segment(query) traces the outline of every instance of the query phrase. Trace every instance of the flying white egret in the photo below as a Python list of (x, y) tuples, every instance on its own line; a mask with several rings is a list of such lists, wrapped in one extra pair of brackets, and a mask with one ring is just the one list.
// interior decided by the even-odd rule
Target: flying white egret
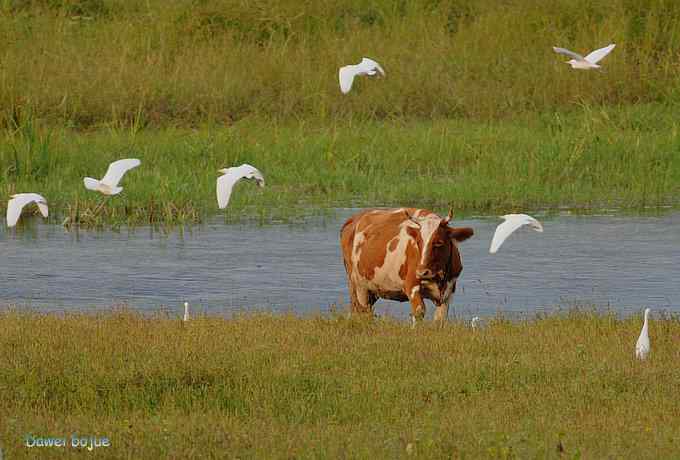
[(509, 214), (500, 217), (506, 220), (497, 226), (496, 230), (493, 236), (489, 252), (492, 254), (496, 253), (507, 237), (520, 227), (527, 225), (539, 232), (543, 232), (542, 224), (534, 218), (525, 214)]
[(184, 312), (183, 321), (185, 321), (185, 322), (189, 320), (189, 304), (188, 302), (184, 302)]
[(596, 69), (602, 67), (596, 64), (613, 50), (616, 45), (614, 43), (607, 46), (593, 51), (584, 57), (579, 54), (564, 48), (557, 47), (553, 47), (553, 50), (557, 53), (571, 57), (572, 59), (565, 62), (571, 65), (572, 68), (585, 70), (590, 69)]
[(6, 217), (8, 227), (12, 227), (15, 226), (19, 218), (23, 208), (28, 204), (34, 202), (36, 203), (42, 216), (46, 218), (48, 217), (48, 209), (47, 202), (43, 196), (35, 193), (21, 193), (10, 196), (12, 198), (8, 201)]
[(339, 70), (339, 80), (341, 92), (346, 95), (351, 89), (355, 76), (360, 75), (364, 75), (373, 76), (377, 74), (385, 77), (385, 73), (381, 66), (374, 60), (364, 57), (359, 64), (343, 66)]
[(87, 189), (100, 192), (105, 195), (115, 195), (121, 192), (123, 188), (118, 186), (118, 184), (127, 171), (140, 165), (141, 161), (138, 159), (121, 159), (110, 164), (105, 175), (100, 181), (89, 177), (84, 177), (84, 184)]
[(261, 172), (254, 167), (248, 164), (243, 164), (237, 167), (224, 168), (219, 170), (223, 175), (218, 178), (216, 188), (218, 205), (220, 209), (224, 209), (228, 205), (231, 193), (234, 186), (240, 179), (254, 179), (259, 187), (264, 187), (265, 181)]
[(644, 321), (642, 329), (636, 344), (635, 353), (637, 358), (641, 360), (645, 360), (650, 352), (650, 341), (648, 333), (648, 319), (651, 308), (646, 308), (644, 312)]

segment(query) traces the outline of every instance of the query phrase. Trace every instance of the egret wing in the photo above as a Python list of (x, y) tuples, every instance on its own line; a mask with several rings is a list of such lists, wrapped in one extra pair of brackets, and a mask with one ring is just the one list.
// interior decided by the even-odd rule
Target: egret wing
[(588, 54), (584, 59), (592, 64), (595, 64), (601, 60), (615, 48), (616, 44), (611, 44), (607, 46), (596, 50)]
[(584, 58), (583, 56), (579, 54), (564, 48), (557, 47), (553, 47), (553, 49), (556, 53), (565, 55), (577, 60), (583, 60)]
[(82, 180), (84, 181), (84, 185), (86, 189), (96, 191), (98, 186), (99, 186), (100, 181), (94, 179), (92, 178), (86, 177)]
[(529, 225), (537, 231), (539, 232), (543, 232), (543, 228), (540, 222), (534, 218), (525, 214), (510, 214), (501, 217), (506, 220), (498, 226), (493, 237), (489, 252), (492, 254), (496, 253), (507, 237), (523, 225)]
[(644, 337), (641, 334), (636, 344), (636, 356), (640, 359), (645, 359), (650, 349), (650, 342), (648, 336)]
[(228, 204), (232, 190), (234, 185), (241, 177), (236, 174), (232, 171), (228, 171), (228, 172), (221, 176), (217, 180), (216, 191), (217, 195), (218, 207), (223, 210)]
[(28, 201), (20, 197), (20, 195), (14, 195), (9, 201), (7, 207), (6, 218), (8, 227), (12, 227), (16, 225), (17, 222), (23, 208)]
[(140, 165), (141, 161), (138, 159), (121, 159), (110, 164), (105, 176), (99, 181), (111, 187), (117, 187), (119, 182), (127, 171)]
[(543, 227), (541, 223), (536, 219), (529, 215), (525, 214), (508, 214), (510, 215), (501, 216), (507, 219), (517, 219), (521, 221), (523, 225), (528, 225), (532, 228), (538, 232), (543, 232)]
[(491, 254), (495, 254), (503, 243), (507, 238), (511, 234), (516, 230), (523, 225), (519, 220), (515, 219), (510, 219), (498, 225), (494, 234), (489, 251)]
[(356, 72), (356, 66), (352, 65), (348, 65), (340, 68), (339, 71), (339, 81), (341, 92), (346, 95), (351, 89)]
[(223, 176), (218, 178), (216, 189), (219, 209), (224, 209), (228, 204), (233, 187), (240, 179), (254, 179), (260, 187), (264, 186), (264, 178), (261, 172), (251, 165), (245, 164), (237, 167), (227, 168)]
[(41, 195), (34, 193), (24, 193), (18, 194), (12, 196), (8, 203), (6, 218), (8, 227), (12, 227), (15, 226), (24, 207), (31, 202), (36, 202), (38, 205), (43, 216), (47, 218), (47, 207), (46, 200)]

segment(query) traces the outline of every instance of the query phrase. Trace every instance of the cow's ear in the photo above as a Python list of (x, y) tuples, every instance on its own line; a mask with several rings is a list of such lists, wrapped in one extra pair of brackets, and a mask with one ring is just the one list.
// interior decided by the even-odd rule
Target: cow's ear
[(464, 241), (473, 236), (474, 232), (472, 228), (468, 227), (455, 227), (453, 228), (449, 228), (448, 230), (450, 238), (454, 239), (458, 242)]

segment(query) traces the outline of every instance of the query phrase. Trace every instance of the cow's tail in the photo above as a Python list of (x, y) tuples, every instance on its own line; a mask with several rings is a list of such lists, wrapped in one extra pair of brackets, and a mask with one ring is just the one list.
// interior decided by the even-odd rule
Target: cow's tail
[(353, 216), (345, 222), (341, 229), (340, 234), (341, 249), (348, 282), (348, 289), (350, 297), (351, 306), (351, 310), (355, 311), (359, 305), (352, 277), (352, 262), (353, 244), (355, 235), (357, 216)]

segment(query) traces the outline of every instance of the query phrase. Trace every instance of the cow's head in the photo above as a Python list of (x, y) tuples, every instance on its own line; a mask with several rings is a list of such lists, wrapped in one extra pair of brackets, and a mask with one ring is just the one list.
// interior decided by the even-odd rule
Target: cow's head
[(419, 219), (409, 216), (411, 220), (419, 226), (422, 239), (420, 258), (416, 270), (416, 276), (420, 280), (442, 279), (446, 278), (455, 280), (460, 274), (462, 270), (462, 263), (457, 243), (466, 240), (474, 234), (473, 229), (468, 227), (449, 227), (448, 224), (452, 217), (452, 211), (450, 211), (446, 218), (440, 218), (436, 215)]

